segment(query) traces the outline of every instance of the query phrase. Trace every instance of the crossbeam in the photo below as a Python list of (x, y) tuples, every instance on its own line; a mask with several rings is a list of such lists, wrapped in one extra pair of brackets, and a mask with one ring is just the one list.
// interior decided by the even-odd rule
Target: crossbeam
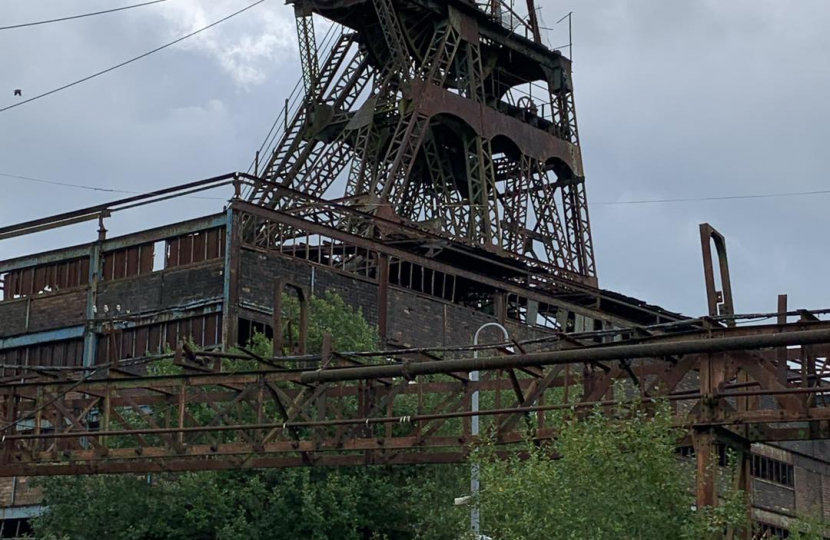
[[(503, 343), (474, 359), (470, 348), (400, 350), (265, 358), (249, 353), (181, 351), (174, 357), (188, 360), (171, 364), (169, 355), (132, 359), (128, 365), (103, 364), (95, 370), (61, 371), (58, 376), (40, 370), (0, 385), (0, 409), (3, 419), (0, 476), (149, 472), (238, 468), (463, 462), (478, 439), (470, 430), (470, 417), (479, 416), (484, 434), (495, 433), (496, 443), (508, 449), (530, 437), (540, 442), (556, 437), (556, 431), (544, 417), (555, 411), (582, 414), (598, 407), (613, 416), (618, 405), (633, 398), (646, 405), (664, 400), (673, 408), (675, 425), (691, 432), (722, 429), (747, 442), (830, 438), (830, 408), (825, 408), (823, 379), (775, 378), (780, 347), (809, 345), (813, 356), (826, 354), (830, 347), (830, 322), (811, 321), (761, 326), (720, 327), (603, 343), (603, 339), (553, 337), (545, 342), (522, 344), (527, 353), (501, 354)], [(474, 412), (466, 395), (479, 391), (481, 408)], [(479, 382), (458, 375), (473, 369), (484, 372)], [(787, 362), (797, 366), (800, 348), (790, 348)], [(735, 409), (730, 403), (743, 397), (750, 406)]]

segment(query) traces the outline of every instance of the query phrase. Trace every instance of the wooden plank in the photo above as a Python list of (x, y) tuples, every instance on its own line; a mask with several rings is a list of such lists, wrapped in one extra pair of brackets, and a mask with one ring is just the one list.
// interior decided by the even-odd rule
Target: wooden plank
[(148, 339), (147, 348), (150, 352), (154, 354), (162, 352), (162, 342), (161, 344), (162, 336), (161, 325), (151, 325), (148, 330)]
[(204, 333), (205, 325), (205, 320), (206, 316), (200, 316), (194, 317), (191, 321), (191, 334), (193, 342), (200, 347), (203, 347), (205, 344), (205, 337)]
[(90, 265), (90, 261), (89, 257), (84, 257), (86, 258), (81, 259), (80, 263), (78, 281), (79, 284), (84, 284), (88, 283), (89, 279)]
[(149, 328), (145, 326), (143, 327), (139, 327), (134, 330), (135, 334), (135, 354), (138, 356), (144, 356), (149, 350)]
[(155, 255), (155, 244), (151, 243), (140, 246), (139, 265), (139, 274), (147, 274), (153, 271)]
[(219, 340), (217, 333), (217, 329), (221, 327), (219, 320), (220, 314), (210, 314), (205, 316), (204, 329), (204, 341), (203, 346), (208, 346), (217, 344)]
[(192, 261), (193, 263), (200, 262), (206, 260), (206, 244), (205, 246), (206, 239), (205, 235), (201, 233), (195, 233), (191, 236), (193, 243), (193, 251)]
[(219, 244), (220, 240), (219, 239), (220, 236), (219, 229), (213, 229), (205, 233), (206, 253), (206, 259), (210, 260), (219, 257), (221, 248)]
[(126, 250), (119, 250), (114, 253), (114, 266), (115, 266), (112, 279), (121, 279), (126, 277)]
[(41, 266), (34, 268), (33, 290), (31, 294), (35, 294), (38, 292), (42, 291), (46, 283), (46, 268)]
[(192, 251), (193, 247), (193, 235), (187, 235), (179, 238), (179, 246), (178, 265), (185, 265), (193, 262), (193, 255)]
[(178, 258), (179, 248), (179, 238), (173, 238), (166, 240), (165, 245), (166, 252), (165, 257), (165, 268), (169, 268), (171, 267), (178, 266), (179, 262)]
[(139, 253), (140, 247), (137, 246), (126, 249), (126, 265), (125, 276), (127, 277), (139, 275), (140, 271), (139, 258), (140, 254)]

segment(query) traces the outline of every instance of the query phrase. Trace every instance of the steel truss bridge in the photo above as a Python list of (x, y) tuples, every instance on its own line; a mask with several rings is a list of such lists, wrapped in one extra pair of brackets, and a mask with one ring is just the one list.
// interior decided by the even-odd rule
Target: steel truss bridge
[[(830, 409), (824, 406), (827, 349), (830, 344), (830, 322), (819, 321), (809, 312), (793, 312), (799, 322), (728, 327), (716, 317), (646, 328), (555, 335), (539, 340), (480, 346), (479, 358), (472, 357), (475, 347), (440, 349), (400, 349), (375, 352), (337, 352), (326, 346), (320, 355), (262, 357), (250, 352), (195, 351), (183, 345), (174, 353), (79, 369), (28, 366), (25, 373), (0, 385), (0, 408), (4, 418), (0, 476), (179, 471), (241, 468), (462, 462), (478, 439), (471, 434), (471, 418), (479, 416), (484, 432), (506, 448), (530, 436), (540, 442), (556, 436), (546, 419), (553, 411), (573, 409), (577, 414), (598, 407), (612, 412), (617, 404), (637, 398), (647, 405), (661, 399), (670, 402), (676, 425), (689, 431), (687, 442), (695, 447), (700, 473), (698, 487), (700, 500), (714, 502), (715, 486), (710, 473), (716, 441), (726, 442), (747, 455), (750, 442), (830, 438)], [(479, 392), (481, 410), (472, 410), (472, 397)], [(781, 370), (781, 362), (800, 367), (801, 371)], [(472, 371), (482, 372), (479, 381), (469, 378)]]

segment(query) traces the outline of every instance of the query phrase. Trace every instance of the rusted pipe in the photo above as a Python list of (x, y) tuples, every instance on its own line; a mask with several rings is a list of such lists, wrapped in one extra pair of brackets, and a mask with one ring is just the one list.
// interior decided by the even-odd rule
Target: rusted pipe
[[(13, 434), (5, 436), (5, 440), (25, 440), (70, 439), (94, 436), (101, 437), (108, 437), (142, 435), (167, 435), (185, 433), (197, 433), (277, 429), (329, 427), (356, 425), (375, 425), (425, 422), (444, 419), (468, 418), (474, 416), (497, 416), (549, 411), (584, 409), (599, 407), (603, 408), (635, 403), (631, 401), (600, 400), (588, 402), (565, 403), (472, 411), (467, 410), (442, 413), (431, 413), (412, 415), (350, 418), (322, 420), (223, 425), (212, 425), (160, 428), (144, 428), (128, 430), (93, 431), (69, 431)], [(662, 401), (687, 401), (699, 399), (703, 396), (699, 393), (686, 396), (648, 397), (639, 398), (639, 403), (656, 403)]]
[(733, 337), (646, 344), (601, 346), (579, 349), (521, 354), (507, 356), (459, 359), (425, 363), (410, 363), (352, 368), (339, 368), (301, 373), (300, 382), (305, 384), (351, 380), (403, 377), (411, 378), (422, 375), (481, 370), (534, 367), (574, 363), (582, 363), (639, 358), (715, 353), (776, 347), (830, 343), (830, 329), (789, 332), (765, 335)]

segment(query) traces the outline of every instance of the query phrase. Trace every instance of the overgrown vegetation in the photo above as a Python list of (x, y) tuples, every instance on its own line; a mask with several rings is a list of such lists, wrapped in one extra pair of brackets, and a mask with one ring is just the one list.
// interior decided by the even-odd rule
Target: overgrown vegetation
[[(55, 477), (42, 481), (48, 511), (34, 522), (37, 538), (84, 540), (214, 540), (292, 538), (360, 540), (377, 538), (458, 540), (466, 527), (452, 501), (467, 482), (466, 469), (458, 466), (388, 467), (202, 472), (140, 476)], [(325, 332), (332, 334), (336, 351), (373, 350), (377, 348), (377, 331), (363, 319), (362, 313), (348, 307), (338, 295), (330, 294), (311, 300), (308, 339), (310, 352), (319, 352)], [(255, 355), (270, 356), (271, 341), (261, 334), (254, 337), (250, 346)], [(151, 367), (154, 374), (178, 372), (179, 368), (168, 361)], [(205, 405), (189, 404), (190, 415), (213, 414)], [(254, 365), (247, 361), (229, 362), (225, 370), (250, 369)], [(286, 297), (286, 315), (296, 319), (298, 303)], [(160, 410), (153, 412), (160, 424), (171, 411)], [(296, 338), (296, 324), (291, 330)]]
[(743, 497), (737, 492), (727, 493), (723, 505), (713, 511), (699, 512), (695, 510), (692, 486), (693, 472), (691, 464), (680, 461), (675, 450), (678, 434), (672, 427), (669, 406), (661, 406), (648, 413), (637, 403), (617, 410), (614, 421), (598, 409), (579, 419), (574, 412), (558, 416), (559, 437), (549, 445), (541, 446), (530, 443), (522, 449), (524, 455), (503, 459), (497, 458), (493, 445), (485, 445), (474, 454), (473, 461), (480, 467), (482, 488), (478, 501), (487, 534), (498, 540), (588, 539), (599, 540), (675, 540), (680, 539), (695, 540), (715, 538), (728, 526), (747, 527)]
[[(362, 540), (469, 540), (469, 506), (454, 507), (453, 498), (469, 493), (469, 464), (461, 465), (250, 470), (133, 476), (50, 477), (43, 482), (47, 512), (34, 522), (37, 538), (84, 540), (212, 540), (292, 538)], [(722, 505), (715, 510), (699, 511), (694, 508), (692, 466), (678, 459), (675, 448), (679, 433), (673, 429), (668, 406), (649, 407), (635, 403), (617, 410), (613, 420), (599, 410), (578, 416), (574, 410), (547, 417), (547, 426), (555, 426), (560, 436), (545, 446), (529, 441), (508, 458), (496, 453), (495, 444), (481, 444), (470, 459), (481, 471), (482, 490), (474, 501), (481, 511), (483, 531), (495, 540), (699, 540), (716, 538), (728, 527), (747, 527), (745, 502), (739, 492), (727, 492)], [(334, 294), (312, 299), (309, 326), (309, 351), (319, 351), (325, 333), (333, 334), (335, 351), (373, 350), (378, 346), (376, 330)], [(826, 525), (817, 520), (799, 524), (790, 539), (819, 540)], [(256, 355), (270, 356), (271, 341), (258, 334), (249, 346)], [(396, 403), (396, 414), (410, 414), (418, 402), (403, 394)], [(206, 405), (193, 403), (187, 411), (195, 417), (214, 414)], [(153, 366), (154, 373), (171, 373), (181, 369), (170, 362)], [(253, 368), (249, 360), (225, 365), (228, 370)], [(297, 301), (286, 300), (287, 315), (296, 317)], [(162, 425), (169, 411), (162, 409), (151, 412)], [(492, 420), (483, 423), (486, 429), (496, 427)]]

